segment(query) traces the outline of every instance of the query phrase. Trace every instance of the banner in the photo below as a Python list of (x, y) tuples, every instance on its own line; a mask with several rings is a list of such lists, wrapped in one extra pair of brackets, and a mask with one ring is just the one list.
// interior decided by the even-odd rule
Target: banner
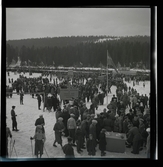
[(74, 99), (78, 98), (78, 89), (72, 88), (69, 88), (65, 89), (60, 89), (60, 98), (63, 100), (71, 100), (73, 97)]
[[(109, 65), (113, 66), (113, 67), (118, 74), (118, 71), (112, 59), (109, 55), (108, 51), (107, 50), (108, 55), (107, 53), (107, 65)], [(107, 66), (107, 68), (108, 68), (108, 67)]]
[(105, 79), (106, 75), (101, 75), (103, 76), (98, 76), (98, 78), (101, 82), (102, 81)]

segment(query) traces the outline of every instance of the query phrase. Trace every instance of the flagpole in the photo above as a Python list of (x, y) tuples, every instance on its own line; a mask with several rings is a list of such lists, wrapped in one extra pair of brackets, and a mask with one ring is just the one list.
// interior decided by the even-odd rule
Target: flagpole
[(106, 104), (108, 105), (108, 49), (107, 51), (107, 61), (106, 74), (107, 78), (106, 76), (107, 79), (107, 83), (106, 88), (107, 96), (106, 100), (107, 100)]

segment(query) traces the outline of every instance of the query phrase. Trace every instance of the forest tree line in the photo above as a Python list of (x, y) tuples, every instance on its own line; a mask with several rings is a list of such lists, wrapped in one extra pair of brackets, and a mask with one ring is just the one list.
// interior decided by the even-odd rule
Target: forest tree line
[[(48, 38), (19, 40), (7, 41), (6, 47), (6, 51), (7, 63), (10, 64), (14, 59), (17, 63), (18, 56), (23, 64), (30, 65), (41, 65), (39, 64), (50, 66), (50, 65), (59, 66), (76, 66), (93, 67), (106, 66), (107, 62), (107, 49), (115, 64), (117, 65), (118, 61), (122, 66), (131, 66), (129, 67), (135, 66), (138, 62), (142, 62), (146, 68), (150, 68), (150, 37), (146, 36), (121, 37), (117, 40), (112, 37), (113, 40), (111, 40), (100, 42), (94, 42), (99, 39), (107, 37), (105, 36), (99, 36), (97, 37), (92, 36), (88, 37), (58, 37), (52, 38), (50, 43), (46, 42), (51, 40)], [(33, 43), (33, 41), (37, 41), (37, 44)], [(28, 44), (23, 42), (24, 41), (28, 41)], [(40, 40), (40, 45), (38, 44)]]

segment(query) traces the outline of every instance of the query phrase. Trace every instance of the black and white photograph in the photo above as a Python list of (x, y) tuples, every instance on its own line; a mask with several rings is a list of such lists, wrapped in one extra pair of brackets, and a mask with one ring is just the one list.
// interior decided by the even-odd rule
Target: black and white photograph
[(151, 130), (151, 43), (151, 7), (118, 7), (91, 7), (43, 8), (19, 7), (5, 8), (6, 12), (6, 124), (6, 159), (49, 159), (53, 158), (88, 159), (95, 159), (99, 158), (108, 159), (151, 159), (151, 138), (150, 134)]

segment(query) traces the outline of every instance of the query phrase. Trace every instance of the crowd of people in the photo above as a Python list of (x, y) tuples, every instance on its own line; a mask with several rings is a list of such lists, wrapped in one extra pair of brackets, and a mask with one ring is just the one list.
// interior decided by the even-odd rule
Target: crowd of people
[[(12, 80), (12, 88), (6, 87), (6, 92), (10, 92), (6, 96), (12, 98), (12, 92), (8, 89), (16, 90), (17, 94), (20, 95), (20, 101), (23, 105), (23, 95), (26, 93), (30, 93), (32, 97), (36, 96), (38, 101), (38, 110), (43, 102), (45, 108), (49, 111), (54, 111), (56, 115), (56, 122), (53, 128), (55, 136), (53, 146), (57, 147), (56, 142), (61, 146), (62, 150), (66, 157), (74, 157), (73, 147), (76, 147), (77, 151), (80, 154), (83, 150), (81, 149), (87, 149), (89, 155), (96, 156), (96, 147), (98, 146), (101, 152), (101, 156), (105, 156), (106, 146), (107, 145), (105, 132), (109, 132), (126, 133), (126, 147), (133, 147), (132, 154), (138, 154), (145, 147), (148, 145), (148, 158), (150, 151), (149, 144), (150, 122), (150, 96), (139, 94), (136, 89), (127, 86), (123, 79), (124, 76), (118, 76), (118, 79), (116, 78), (109, 77), (109, 91), (106, 90), (106, 80), (98, 80), (98, 74), (76, 74), (71, 81), (68, 76), (65, 78), (61, 77), (54, 79), (52, 84), (52, 75), (48, 73), (43, 73), (42, 76), (35, 78), (27, 78), (22, 75), (15, 81)], [(29, 139), (35, 139), (35, 155), (41, 157), (43, 153), (43, 144), (46, 139), (45, 133), (46, 129), (44, 129), (45, 121), (42, 114), (35, 123), (36, 128), (35, 135)], [(76, 99), (72, 98), (71, 100), (63, 100), (63, 109), (61, 106), (61, 99), (58, 98), (61, 88), (67, 88), (69, 85), (79, 89), (79, 97)], [(111, 87), (114, 83), (116, 87), (116, 92), (107, 106), (100, 114), (96, 114), (96, 110), (98, 110), (98, 106), (104, 104), (104, 98), (106, 97), (107, 93), (111, 91)], [(62, 146), (62, 140), (63, 134), (68, 140), (68, 144)], [(85, 106), (87, 102), (91, 102), (90, 107)], [(127, 113), (127, 108), (130, 111)], [(48, 78), (50, 75), (50, 81)]]

